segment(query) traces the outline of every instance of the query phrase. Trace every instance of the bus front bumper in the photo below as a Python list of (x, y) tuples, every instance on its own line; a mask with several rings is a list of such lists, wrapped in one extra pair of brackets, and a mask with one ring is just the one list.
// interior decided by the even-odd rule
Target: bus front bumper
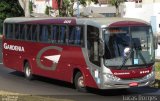
[[(103, 80), (99, 87), (101, 88), (99, 89), (116, 89), (120, 88), (119, 89), (123, 88), (138, 87), (147, 86), (152, 85), (155, 81), (155, 74), (156, 73), (152, 72), (146, 76), (142, 78), (128, 79), (114, 79), (116, 80), (107, 77), (106, 75), (103, 75)], [(136, 85), (131, 85), (133, 84), (138, 84)]]

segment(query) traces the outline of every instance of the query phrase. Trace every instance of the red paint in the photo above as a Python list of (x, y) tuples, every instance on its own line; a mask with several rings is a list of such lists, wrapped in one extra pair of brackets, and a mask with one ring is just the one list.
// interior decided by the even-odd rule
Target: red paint
[(56, 10), (58, 9), (58, 5), (57, 0), (52, 0), (52, 5), (53, 9), (57, 9)]
[(118, 21), (120, 22), (111, 23), (113, 24), (109, 25), (109, 27), (125, 27), (128, 26), (126, 27), (131, 26), (146, 26), (146, 23), (139, 22), (133, 21)]
[[(118, 77), (123, 79), (132, 78), (140, 78), (145, 76), (150, 73), (151, 73), (152, 69), (152, 66), (151, 66), (147, 68), (142, 68), (142, 67), (138, 69), (124, 70), (111, 70), (114, 75)], [(140, 73), (143, 72), (145, 73)]]
[[(31, 42), (18, 41), (10, 40), (5, 40), (4, 38), (3, 43), (11, 44), (12, 45), (23, 46), (25, 51), (26, 52), (18, 52), (10, 50), (3, 49), (4, 58), (3, 56), (3, 62), (5, 66), (16, 70), (19, 71), (23, 71), (23, 64), (24, 60), (28, 60), (31, 66), (33, 74), (34, 74), (47, 77), (65, 81), (70, 82), (72, 82), (73, 78), (73, 71), (76, 67), (77, 68), (83, 73), (85, 81), (85, 85), (89, 87), (98, 88), (90, 72), (87, 68), (87, 65), (83, 56), (83, 54), (81, 48), (82, 47), (73, 46), (57, 45), (51, 44), (47, 44)], [(54, 46), (61, 47), (63, 50), (61, 52), (57, 51), (51, 49), (44, 52), (40, 58), (42, 60), (41, 63), (49, 68), (53, 63), (53, 62), (43, 57), (47, 56), (60, 54), (61, 56), (58, 64), (56, 70), (52, 71), (50, 70), (46, 70), (39, 68), (35, 59), (39, 51), (45, 47), (49, 47), (47, 46)], [(7, 56), (5, 55), (6, 53), (7, 55)], [(22, 58), (19, 58), (20, 57)]]
[[(23, 52), (8, 50), (7, 50), (3, 48), (3, 62), (5, 66), (19, 71), (23, 71), (24, 60), (28, 60), (30, 65), (32, 69), (33, 74), (39, 75), (47, 77), (65, 81), (70, 82), (72, 83), (73, 79), (73, 74), (74, 69), (79, 69), (82, 73), (84, 77), (85, 83), (85, 85), (89, 87), (98, 88), (98, 87), (94, 79), (89, 70), (83, 55), (81, 47), (64, 45), (58, 45), (46, 43), (39, 43), (28, 41), (12, 40), (8, 40), (4, 38), (2, 43), (6, 43), (12, 45), (23, 46), (25, 51)], [(152, 67), (148, 67), (150, 68), (146, 68), (127, 70), (111, 70), (114, 75), (120, 78), (128, 79), (129, 78), (138, 78), (143, 77), (150, 73), (152, 69)], [(57, 65), (57, 68), (54, 70), (45, 70), (41, 68), (37, 65), (36, 58), (38, 53), (44, 48), (50, 46), (56, 46), (62, 48), (61, 52), (51, 49), (48, 50), (43, 53), (39, 59), (41, 60), (41, 63), (49, 68), (53, 65), (53, 62), (45, 58), (45, 56), (55, 55), (59, 55), (60, 54), (61, 56)], [(61, 24), (66, 25), (64, 24), (71, 25), (76, 25), (76, 20), (74, 19), (60, 19), (55, 19), (38, 20), (30, 21), (25, 21), (21, 23), (30, 24)], [(120, 21), (122, 22), (117, 22), (110, 25), (109, 27), (122, 26), (141, 26), (146, 25), (146, 24), (138, 22), (130, 21), (132, 22), (124, 21)], [(118, 75), (118, 73), (130, 73), (126, 75)], [(135, 83), (131, 83), (130, 86), (136, 86), (137, 84)], [(140, 73), (140, 72), (142, 71), (146, 71), (148, 72)]]
[(128, 85), (131, 87), (135, 87), (139, 85), (137, 82), (132, 82)]

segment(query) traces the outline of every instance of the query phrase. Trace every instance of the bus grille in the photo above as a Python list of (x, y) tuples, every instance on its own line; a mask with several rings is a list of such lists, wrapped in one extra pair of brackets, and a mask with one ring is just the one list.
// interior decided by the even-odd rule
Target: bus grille
[(139, 77), (141, 78), (124, 78), (120, 80), (140, 80), (144, 77)]

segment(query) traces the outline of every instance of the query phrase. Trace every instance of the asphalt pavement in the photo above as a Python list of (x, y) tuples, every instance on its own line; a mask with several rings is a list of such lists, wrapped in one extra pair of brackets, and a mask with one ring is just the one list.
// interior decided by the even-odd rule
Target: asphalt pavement
[(0, 38), (0, 63), (2, 63), (2, 40)]
[[(68, 83), (52, 79), (41, 77), (36, 76), (36, 77), (34, 80), (30, 81), (26, 80), (23, 73), (15, 71), (5, 67), (3, 64), (0, 64), (0, 90), (10, 91), (12, 92), (28, 94), (42, 96), (52, 97), (60, 99), (67, 99), (75, 101), (160, 101), (160, 94), (160, 90), (155, 88), (149, 87), (131, 88), (127, 89), (111, 90), (105, 90), (89, 89), (89, 91), (88, 93), (84, 93), (76, 91), (72, 85)], [(3, 55), (0, 55), (0, 63), (2, 63), (2, 58), (1, 56)], [(1, 44), (0, 47), (0, 53), (2, 53), (1, 50)], [(150, 98), (154, 98), (152, 100), (148, 99)]]

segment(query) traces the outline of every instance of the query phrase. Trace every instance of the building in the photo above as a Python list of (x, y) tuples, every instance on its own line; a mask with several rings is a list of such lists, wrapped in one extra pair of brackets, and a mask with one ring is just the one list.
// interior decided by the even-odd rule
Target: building
[[(88, 6), (84, 7), (81, 5), (79, 5), (79, 10), (81, 14), (90, 15), (94, 14), (92, 13), (97, 14), (102, 14), (102, 15), (107, 17), (111, 17), (115, 16), (116, 12), (115, 14), (116, 10), (115, 7), (114, 7), (110, 5), (108, 5), (108, 1), (106, 0), (97, 0), (100, 2), (97, 4), (92, 3), (94, 2), (90, 3), (87, 3), (87, 5)], [(54, 17), (58, 15), (58, 7), (57, 0), (32, 0), (33, 4), (33, 11), (34, 13), (45, 14), (45, 11), (47, 6), (53, 8), (50, 11), (50, 16), (54, 16)], [(77, 11), (77, 2), (75, 1), (73, 9), (75, 9), (75, 10), (74, 14), (77, 15), (78, 11), (77, 13), (78, 9)], [(122, 10), (121, 8), (120, 13)]]
[(57, 16), (58, 12), (58, 7), (57, 0), (31, 0), (33, 4), (33, 12), (34, 14), (38, 14), (40, 16), (45, 16), (46, 15), (45, 12), (47, 7), (50, 7), (51, 8), (49, 12), (51, 13), (48, 15), (53, 16)]
[(99, 0), (99, 3), (98, 4), (94, 4), (93, 2), (89, 4), (85, 7), (79, 7), (81, 8), (81, 12), (83, 12), (85, 14), (90, 15), (91, 14), (92, 16), (92, 13), (99, 14), (101, 14), (106, 17), (114, 17), (116, 14), (116, 8), (108, 4), (109, 3), (104, 0)]
[[(123, 15), (122, 15), (123, 17), (136, 18), (144, 20), (150, 23), (151, 23), (153, 31), (156, 36), (160, 36), (160, 0), (127, 0), (127, 2), (125, 2), (123, 11)], [(156, 51), (156, 59), (160, 59), (160, 45), (158, 45), (158, 49)]]
[(153, 31), (155, 34), (159, 33), (160, 35), (160, 18), (159, 20), (160, 16), (160, 0), (128, 0), (128, 2), (125, 2), (123, 12), (123, 17), (136, 18), (144, 20), (152, 24), (153, 30)]

